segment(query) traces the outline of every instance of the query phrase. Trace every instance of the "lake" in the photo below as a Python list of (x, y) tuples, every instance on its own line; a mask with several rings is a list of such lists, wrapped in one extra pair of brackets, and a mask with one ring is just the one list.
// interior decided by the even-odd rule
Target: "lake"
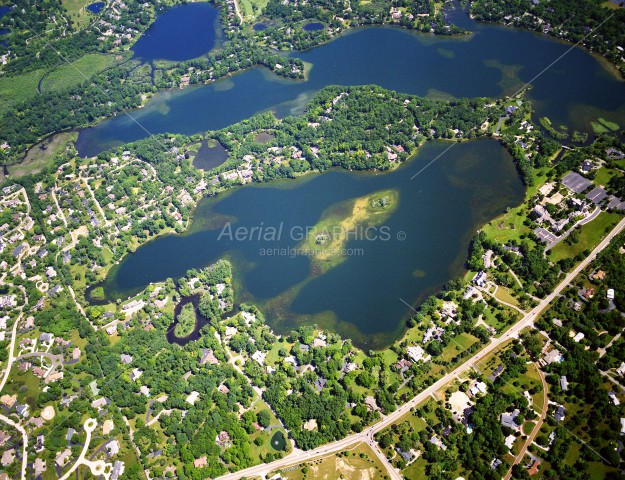
[[(112, 270), (103, 286), (109, 299), (125, 298), (139, 291), (151, 282), (180, 277), (190, 268), (201, 268), (225, 256), (233, 262), (236, 303), (256, 303), (265, 313), (270, 324), (276, 332), (287, 332), (298, 325), (314, 323), (335, 330), (364, 348), (381, 348), (400, 336), (411, 311), (404, 302), (415, 305), (451, 279), (462, 273), (470, 239), (482, 224), (522, 201), (524, 190), (509, 154), (493, 139), (459, 143), (413, 180), (412, 176), (450, 145), (443, 142), (427, 143), (411, 161), (391, 173), (356, 173), (337, 170), (264, 185), (251, 185), (199, 202), (189, 233), (161, 237), (141, 247)], [(315, 225), (326, 211), (344, 200), (356, 198), (384, 189), (397, 189), (400, 203), (385, 223), (390, 238), (371, 240), (353, 238), (348, 242), (345, 261), (323, 274), (312, 272), (310, 258), (287, 251), (269, 255), (274, 249), (293, 249), (299, 244), (298, 229)], [(232, 221), (231, 228), (262, 226), (282, 227), (283, 235), (274, 241), (253, 238), (239, 242), (222, 233), (226, 221)]]
[[(522, 200), (524, 191), (509, 154), (495, 141), (483, 140), (458, 144), (413, 181), (409, 178), (448, 146), (444, 142), (428, 143), (410, 162), (390, 174), (335, 171), (267, 185), (251, 185), (199, 202), (189, 233), (162, 237), (141, 247), (112, 270), (103, 285), (109, 299), (126, 298), (153, 282), (182, 275), (190, 268), (202, 267), (226, 256), (234, 263), (235, 301), (257, 304), (277, 332), (286, 332), (299, 325), (313, 323), (334, 330), (363, 348), (385, 347), (401, 335), (411, 311), (406, 304), (415, 305), (462, 272), (470, 240), (480, 226)], [(131, 114), (151, 133), (170, 132), (190, 134), (224, 127), (270, 108), (280, 117), (302, 112), (311, 96), (329, 84), (376, 84), (393, 90), (430, 97), (475, 96), (496, 97), (514, 92), (528, 81), (535, 79), (530, 94), (537, 116), (548, 115), (554, 123), (565, 123), (579, 130), (590, 131), (590, 121), (600, 116), (620, 123), (625, 116), (625, 84), (602, 61), (583, 50), (539, 34), (491, 25), (478, 24), (453, 11), (474, 34), (451, 39), (419, 34), (397, 28), (363, 28), (350, 32), (323, 46), (296, 55), (312, 65), (305, 82), (279, 78), (260, 67), (210, 84), (157, 94), (144, 108)], [(243, 242), (220, 240), (221, 228), (230, 220), (235, 227), (283, 226), (284, 231), (315, 225), (325, 212), (344, 201), (389, 188), (398, 190), (400, 204), (385, 224), (394, 235), (387, 241), (350, 240), (346, 260), (323, 274), (313, 271), (309, 257), (290, 254), (299, 242), (289, 237), (276, 242), (254, 240)], [(144, 137), (146, 132), (123, 115), (81, 132), (76, 146), (82, 155), (93, 155), (107, 148)], [(177, 7), (182, 13), (190, 6)], [(560, 56), (561, 60), (545, 71)]]
[(134, 53), (133, 58), (138, 58), (146, 62), (157, 60), (163, 60), (182, 61), (196, 58), (207, 53), (212, 50), (221, 32), (218, 19), (218, 11), (208, 3), (192, 3), (172, 8), (159, 15), (157, 19), (135, 44), (132, 49)]
[[(398, 28), (363, 28), (350, 32), (331, 42), (307, 52), (294, 54), (313, 65), (306, 82), (282, 79), (259, 67), (211, 84), (158, 93), (144, 108), (130, 113), (144, 128), (140, 127), (126, 115), (120, 115), (81, 132), (76, 147), (81, 155), (92, 156), (106, 149), (145, 137), (146, 130), (152, 133), (172, 132), (190, 134), (222, 128), (270, 108), (280, 115), (296, 114), (301, 112), (312, 95), (325, 86), (332, 84), (352, 85), (373, 83), (393, 90), (430, 97), (494, 97), (512, 93), (538, 75), (528, 96), (534, 103), (537, 117), (547, 115), (556, 124), (565, 123), (581, 131), (591, 131), (590, 121), (600, 116), (620, 124), (625, 116), (625, 83), (599, 59), (584, 50), (540, 34), (487, 24), (479, 24), (456, 12), (455, 16), (464, 20), (463, 26), (476, 32), (472, 35), (453, 38), (424, 35)], [(180, 15), (182, 23), (191, 16), (189, 8), (213, 8), (205, 4), (191, 4), (175, 8), (160, 17), (151, 29), (162, 31), (178, 31), (179, 26), (160, 27), (168, 14)], [(563, 55), (560, 61), (540, 75), (545, 68)]]

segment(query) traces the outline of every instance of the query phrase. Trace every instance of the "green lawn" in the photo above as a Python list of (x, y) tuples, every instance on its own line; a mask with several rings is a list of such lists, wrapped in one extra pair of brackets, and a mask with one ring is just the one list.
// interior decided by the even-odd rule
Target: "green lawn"
[(408, 480), (418, 480), (426, 478), (426, 473), (427, 461), (421, 457), (420, 457), (412, 463), (406, 468), (402, 472), (403, 476)]
[(477, 338), (470, 334), (465, 332), (453, 338), (445, 348), (441, 354), (440, 359), (444, 361), (451, 361), (453, 357), (454, 357), (471, 346), (473, 344), (478, 341)]
[(245, 21), (252, 21), (256, 19), (263, 11), (269, 0), (238, 0), (239, 7), (242, 15)]
[(596, 246), (601, 240), (605, 233), (613, 228), (622, 217), (615, 213), (602, 212), (598, 217), (588, 224), (582, 226), (578, 242), (572, 245), (568, 245), (563, 241), (551, 249), (550, 260), (556, 262), (565, 258), (571, 258), (586, 250), (590, 250)]
[[(524, 203), (511, 209), (483, 226), (481, 230), (490, 238), (500, 243), (506, 243), (513, 239), (519, 242), (521, 236), (530, 232), (531, 228), (522, 224), (527, 217), (527, 208)], [(533, 197), (541, 186), (545, 184), (547, 179), (545, 175), (548, 169), (542, 168), (533, 171), (534, 184), (526, 188), (525, 197), (525, 201)], [(552, 158), (553, 159), (558, 155), (559, 149)], [(530, 240), (530, 246), (533, 246), (533, 242)]]
[(606, 186), (609, 182), (612, 177), (616, 175), (616, 173), (614, 170), (604, 167), (600, 167), (596, 172), (594, 181), (596, 185), (601, 185)]
[(510, 292), (507, 287), (502, 287), (500, 286), (497, 290), (495, 297), (502, 301), (507, 303), (518, 307), (519, 305), (518, 301), (517, 300)]
[(537, 422), (529, 421), (523, 425), (523, 431), (526, 435), (530, 435), (534, 428)]
[(38, 83), (45, 76), (42, 82), (42, 92), (47, 92), (64, 89), (77, 85), (101, 71), (114, 65), (119, 62), (113, 55), (95, 54), (88, 54), (75, 61), (71, 65), (65, 64), (58, 67), (47, 75), (45, 70), (41, 69), (22, 75), (7, 77), (0, 77), (0, 114), (14, 106), (38, 94)]
[(56, 90), (63, 90), (78, 85), (99, 72), (111, 67), (120, 62), (114, 55), (96, 54), (89, 54), (80, 58), (73, 63), (60, 66), (46, 76), (42, 82), (41, 88), (42, 92), (48, 92)]
[(62, 3), (71, 18), (79, 28), (86, 26), (95, 16), (83, 7), (95, 2), (97, 0), (62, 0)]

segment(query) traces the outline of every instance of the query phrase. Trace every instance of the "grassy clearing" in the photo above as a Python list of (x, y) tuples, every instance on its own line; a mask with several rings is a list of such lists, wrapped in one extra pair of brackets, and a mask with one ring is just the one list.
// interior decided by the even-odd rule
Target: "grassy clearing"
[(47, 92), (65, 89), (79, 84), (97, 73), (118, 63), (123, 60), (116, 60), (114, 55), (94, 54), (87, 54), (69, 65), (65, 63), (47, 74), (44, 69), (39, 69), (27, 74), (8, 77), (0, 77), (0, 114), (38, 94), (38, 83), (45, 76), (42, 82), (42, 92)]
[(534, 428), (536, 424), (536, 422), (528, 421), (523, 426), (523, 431), (526, 435), (530, 435)]
[(421, 457), (420, 457), (412, 463), (406, 468), (402, 471), (403, 477), (410, 480), (414, 480), (427, 478), (426, 473), (427, 461)]
[(509, 340), (498, 347), (490, 354), (479, 362), (477, 366), (484, 375), (489, 376), (497, 367), (501, 363), (499, 357), (504, 351), (510, 348), (512, 344), (512, 340)]
[(285, 468), (279, 471), (281, 478), (292, 480), (302, 480), (306, 478), (340, 478), (350, 480), (360, 480), (376, 478), (383, 478), (386, 473), (384, 466), (371, 450), (369, 446), (364, 443), (360, 443), (344, 451), (337, 454), (318, 458), (311, 461), (290, 467)]
[(518, 307), (519, 305), (517, 300), (510, 292), (508, 288), (499, 286), (496, 292), (495, 297), (502, 301)]
[(476, 342), (478, 341), (477, 338), (470, 334), (465, 332), (453, 338), (453, 341), (450, 341), (443, 351), (440, 358), (444, 361), (450, 361), (456, 356), (467, 349)]
[(76, 23), (79, 28), (81, 28), (87, 25), (94, 16), (84, 7), (91, 4), (91, 3), (95, 3), (96, 0), (62, 0), (62, 3), (72, 20)]
[[(408, 412), (397, 420), (391, 425), (399, 425), (405, 422), (407, 422), (418, 432), (422, 431), (427, 429), (427, 424), (424, 419), (419, 416), (415, 416), (412, 412)], [(388, 431), (388, 428), (384, 430), (384, 431)]]
[(594, 180), (596, 184), (604, 186), (608, 184), (611, 178), (617, 174), (614, 170), (602, 167), (597, 170)]
[(69, 64), (62, 65), (47, 75), (46, 75), (41, 84), (41, 89), (43, 93), (53, 91), (66, 89), (80, 84), (97, 73), (113, 66), (122, 60), (117, 60), (115, 55), (95, 54), (88, 54)]
[(254, 21), (257, 17), (261, 15), (265, 8), (269, 0), (238, 0), (239, 7), (242, 15), (246, 21)]
[(580, 253), (593, 248), (600, 242), (605, 233), (613, 228), (617, 224), (621, 217), (615, 213), (602, 212), (598, 217), (588, 224), (582, 226), (578, 242), (572, 245), (567, 245), (565, 241), (561, 242), (552, 249), (549, 258), (555, 262), (565, 258), (570, 258), (574, 257)]

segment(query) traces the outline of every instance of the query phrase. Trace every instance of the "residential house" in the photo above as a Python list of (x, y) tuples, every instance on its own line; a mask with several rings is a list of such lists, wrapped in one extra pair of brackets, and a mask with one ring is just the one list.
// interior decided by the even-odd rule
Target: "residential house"
[(256, 361), (260, 366), (263, 366), (265, 361), (266, 355), (267, 354), (258, 350), (252, 355), (252, 359)]
[(212, 349), (203, 349), (202, 352), (202, 356), (200, 360), (200, 364), (203, 365), (207, 363), (210, 363), (211, 365), (215, 365), (219, 364), (219, 362), (217, 358), (216, 358)]
[(71, 455), (71, 450), (67, 447), (65, 450), (61, 452), (57, 452), (55, 462), (56, 460), (56, 464), (60, 467), (63, 467), (67, 462)]
[(483, 271), (479, 271), (474, 277), (472, 281), (475, 284), (479, 287), (484, 287), (486, 284), (486, 273)]
[(105, 447), (110, 455), (113, 456), (119, 453), (120, 448), (119, 443), (117, 440), (112, 440), (105, 445)]
[(507, 412), (501, 413), (501, 425), (514, 430), (518, 430), (519, 426), (515, 421), (520, 412), (517, 408), (511, 413)]

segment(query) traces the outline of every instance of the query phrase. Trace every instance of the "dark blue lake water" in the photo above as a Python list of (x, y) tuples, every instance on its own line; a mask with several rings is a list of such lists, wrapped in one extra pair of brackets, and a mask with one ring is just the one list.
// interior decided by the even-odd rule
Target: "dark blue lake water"
[[(259, 304), (274, 329), (287, 332), (296, 325), (316, 323), (338, 331), (358, 344), (370, 348), (384, 346), (400, 335), (411, 312), (403, 301), (414, 305), (462, 271), (470, 239), (479, 226), (522, 200), (524, 191), (509, 154), (494, 140), (481, 140), (456, 145), (415, 179), (410, 178), (448, 147), (449, 143), (429, 143), (409, 162), (394, 172), (382, 174), (333, 171), (266, 185), (249, 185), (219, 196), (202, 200), (197, 208), (189, 233), (162, 237), (141, 247), (111, 271), (103, 286), (108, 298), (123, 298), (136, 293), (152, 282), (182, 276), (189, 268), (200, 268), (225, 256), (233, 260), (235, 275), (235, 301)], [(288, 234), (292, 229), (315, 225), (326, 211), (338, 203), (390, 188), (399, 192), (399, 206), (384, 224), (392, 234), (390, 239), (377, 241), (353, 240), (346, 244), (347, 249), (362, 249), (362, 254), (348, 255), (344, 262), (323, 274), (314, 271), (308, 257), (287, 254), (267, 255), (268, 249), (297, 247), (301, 238)], [(264, 241), (252, 238), (241, 242), (223, 235), (219, 218), (232, 218), (232, 229), (283, 225), (283, 234), (278, 241)]]
[[(412, 162), (389, 174), (361, 174), (335, 171), (278, 184), (246, 187), (200, 202), (189, 234), (163, 237), (140, 248), (112, 270), (103, 287), (110, 298), (127, 297), (152, 282), (182, 275), (188, 268), (204, 266), (227, 255), (234, 263), (237, 302), (258, 303), (273, 327), (282, 332), (300, 324), (316, 323), (335, 330), (362, 347), (373, 348), (387, 345), (401, 334), (405, 319), (412, 313), (403, 301), (413, 305), (462, 272), (469, 242), (478, 227), (523, 199), (523, 189), (508, 153), (495, 142), (485, 140), (457, 145), (412, 182), (411, 174), (441, 153), (448, 144), (428, 143)], [(345, 35), (324, 46), (296, 55), (313, 65), (305, 82), (280, 79), (260, 67), (209, 85), (161, 93), (132, 116), (151, 133), (167, 132), (194, 133), (221, 128), (269, 108), (279, 115), (299, 114), (316, 91), (330, 84), (376, 84), (386, 88), (426, 96), (496, 97), (514, 92), (533, 79), (530, 95), (538, 116), (548, 115), (554, 122), (589, 131), (589, 122), (599, 116), (621, 123), (625, 115), (625, 83), (601, 61), (585, 51), (538, 34), (489, 25), (466, 22), (475, 33), (458, 39), (415, 34), (398, 28), (364, 28)], [(363, 247), (365, 255), (352, 257), (321, 276), (312, 272), (309, 258), (259, 255), (260, 242), (220, 242), (214, 219), (235, 218), (237, 226), (257, 226), (260, 222), (312, 226), (336, 203), (388, 188), (398, 189), (400, 204), (387, 223), (395, 231), (406, 232), (406, 241), (372, 242), (350, 242), (347, 247)], [(77, 145), (80, 154), (93, 155), (108, 147), (145, 137), (145, 131), (123, 115), (81, 132)], [(287, 239), (280, 247), (291, 248), (297, 243)]]
[(172, 8), (161, 14), (153, 24), (142, 36), (133, 47), (134, 57), (147, 62), (160, 59), (164, 60), (181, 61), (198, 57), (207, 53), (213, 48), (221, 30), (219, 23), (217, 10), (208, 3), (193, 3)]
[(92, 4), (91, 4), (86, 7), (89, 11), (95, 14), (97, 14), (104, 8), (105, 4), (104, 2), (97, 2)]
[[(152, 133), (172, 132), (189, 134), (222, 128), (266, 109), (274, 109), (280, 116), (301, 112), (309, 98), (326, 85), (376, 84), (389, 89), (425, 96), (494, 97), (514, 93), (527, 82), (534, 79), (529, 98), (533, 101), (537, 117), (547, 115), (555, 123), (563, 123), (581, 131), (591, 131), (590, 121), (600, 116), (620, 124), (625, 116), (625, 83), (600, 60), (581, 48), (570, 49), (570, 45), (540, 34), (491, 25), (480, 24), (467, 20), (475, 34), (456, 38), (445, 38), (419, 34), (396, 28), (364, 28), (345, 35), (325, 45), (296, 55), (313, 65), (306, 82), (281, 79), (261, 68), (256, 68), (212, 84), (159, 93), (143, 109), (130, 113), (144, 128), (140, 127), (126, 115), (120, 115), (81, 132), (77, 145), (80, 155), (92, 156), (109, 147), (146, 137), (146, 130)], [(170, 12), (187, 12), (187, 8), (207, 5), (193, 4), (177, 8)], [(153, 28), (161, 28), (162, 16)], [(545, 71), (560, 56), (559, 61)]]
[(325, 25), (321, 23), (309, 23), (305, 25), (304, 24), (303, 30), (308, 31), (314, 31), (323, 30), (325, 27)]

